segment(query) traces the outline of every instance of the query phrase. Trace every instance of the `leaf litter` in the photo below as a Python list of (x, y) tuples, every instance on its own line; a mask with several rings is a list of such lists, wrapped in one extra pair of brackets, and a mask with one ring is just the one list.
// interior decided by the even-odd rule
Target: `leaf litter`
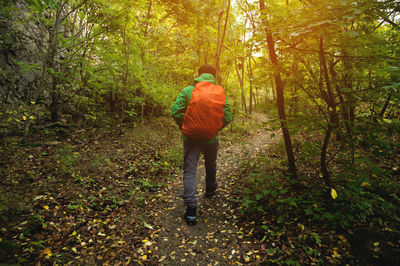
[[(16, 147), (2, 151), (1, 164), (7, 166), (1, 177), (1, 205), (8, 207), (1, 210), (0, 231), (1, 259), (10, 263), (49, 264), (133, 265), (227, 265), (258, 264), (284, 255), (289, 257), (296, 252), (296, 259), (318, 264), (319, 251), (310, 247), (298, 248), (293, 235), (310, 235), (320, 248), (331, 251), (325, 261), (338, 262), (345, 247), (349, 247), (349, 242), (344, 235), (331, 232), (313, 233), (306, 223), (294, 222), (295, 228), (291, 233), (276, 227), (276, 221), (263, 221), (264, 228), (261, 235), (254, 221), (243, 215), (236, 195), (233, 190), (240, 182), (240, 169), (243, 161), (249, 162), (276, 142), (279, 134), (261, 128), (248, 135), (235, 140), (228, 138), (229, 132), (221, 134), (221, 148), (218, 155), (218, 193), (210, 199), (204, 197), (204, 161), (200, 162), (198, 172), (198, 193), (199, 197), (198, 224), (189, 228), (182, 218), (184, 209), (181, 197), (183, 188), (181, 179), (180, 156), (176, 156), (181, 148), (179, 133), (171, 121), (166, 118), (160, 122), (169, 135), (160, 138), (160, 127), (145, 125), (140, 129), (131, 129), (117, 138), (108, 132), (102, 132), (90, 137), (72, 136), (68, 139), (57, 139), (50, 143), (32, 147)], [(320, 238), (337, 240), (336, 247)], [(256, 120), (264, 120), (264, 115), (256, 114)]]

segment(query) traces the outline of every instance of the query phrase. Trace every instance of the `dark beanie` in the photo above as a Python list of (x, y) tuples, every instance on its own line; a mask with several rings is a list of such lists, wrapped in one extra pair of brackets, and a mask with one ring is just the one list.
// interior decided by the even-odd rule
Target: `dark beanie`
[(211, 65), (205, 64), (201, 66), (198, 70), (198, 72), (199, 76), (204, 73), (208, 73), (213, 75), (215, 78), (216, 72), (216, 70)]

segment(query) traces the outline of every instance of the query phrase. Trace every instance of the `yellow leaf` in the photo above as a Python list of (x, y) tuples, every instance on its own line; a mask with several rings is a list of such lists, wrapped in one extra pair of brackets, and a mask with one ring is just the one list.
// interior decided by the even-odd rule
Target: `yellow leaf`
[(45, 205), (42, 207), (46, 210), (50, 209), (49, 208), (49, 206)]
[(42, 252), (41, 254), (46, 256), (46, 258), (48, 258), (52, 256), (52, 253), (50, 248), (45, 248)]
[(300, 223), (296, 224), (300, 227), (303, 232), (305, 228), (306, 227), (302, 224)]
[(147, 260), (147, 255), (143, 255), (142, 258), (142, 260)]
[(337, 251), (335, 249), (333, 252), (333, 256), (336, 257), (340, 256), (339, 255)]
[(24, 115), (23, 117), (22, 117), (24, 121), (28, 118)]
[(343, 242), (347, 242), (347, 239), (342, 235), (338, 235), (338, 238)]
[(370, 186), (370, 184), (366, 182), (362, 182), (361, 185), (363, 187)]
[(338, 195), (337, 194), (336, 190), (332, 188), (331, 189), (331, 195), (333, 199), (336, 199)]
[(4, 241), (3, 240), (0, 236), (0, 242)]

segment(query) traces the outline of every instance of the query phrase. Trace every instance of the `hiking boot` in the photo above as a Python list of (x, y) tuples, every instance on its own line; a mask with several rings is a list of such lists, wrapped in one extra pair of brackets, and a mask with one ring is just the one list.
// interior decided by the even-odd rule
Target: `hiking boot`
[(208, 191), (206, 189), (205, 196), (205, 197), (209, 198), (213, 196), (216, 192), (216, 189)]
[(186, 223), (190, 226), (195, 225), (196, 223), (196, 213), (197, 207), (195, 206), (187, 206), (184, 216)]

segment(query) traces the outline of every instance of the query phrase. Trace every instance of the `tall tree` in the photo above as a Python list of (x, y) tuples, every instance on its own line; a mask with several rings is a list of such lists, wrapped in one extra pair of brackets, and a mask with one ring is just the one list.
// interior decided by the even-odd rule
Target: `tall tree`
[[(230, 0), (223, 0), (222, 6), (218, 16), (218, 24), (217, 28), (218, 32), (217, 38), (216, 59), (216, 77), (219, 84), (222, 81), (220, 73), (220, 60), (226, 32), (226, 30), (228, 22), (230, 7), (231, 3)], [(221, 22), (223, 14), (225, 10), (225, 5), (227, 5), (225, 19), (223, 29), (221, 34)]]
[(277, 107), (282, 131), (285, 144), (286, 152), (288, 161), (289, 171), (291, 176), (294, 180), (298, 181), (298, 179), (296, 167), (294, 154), (292, 146), (291, 138), (287, 122), (285, 111), (283, 89), (284, 91), (284, 86), (281, 77), (279, 69), (278, 59), (275, 50), (275, 45), (271, 30), (269, 29), (268, 24), (265, 4), (264, 0), (260, 0), (260, 8), (263, 24), (265, 28), (266, 35), (269, 54), (271, 62), (274, 68), (274, 77), (276, 86), (277, 102)]

